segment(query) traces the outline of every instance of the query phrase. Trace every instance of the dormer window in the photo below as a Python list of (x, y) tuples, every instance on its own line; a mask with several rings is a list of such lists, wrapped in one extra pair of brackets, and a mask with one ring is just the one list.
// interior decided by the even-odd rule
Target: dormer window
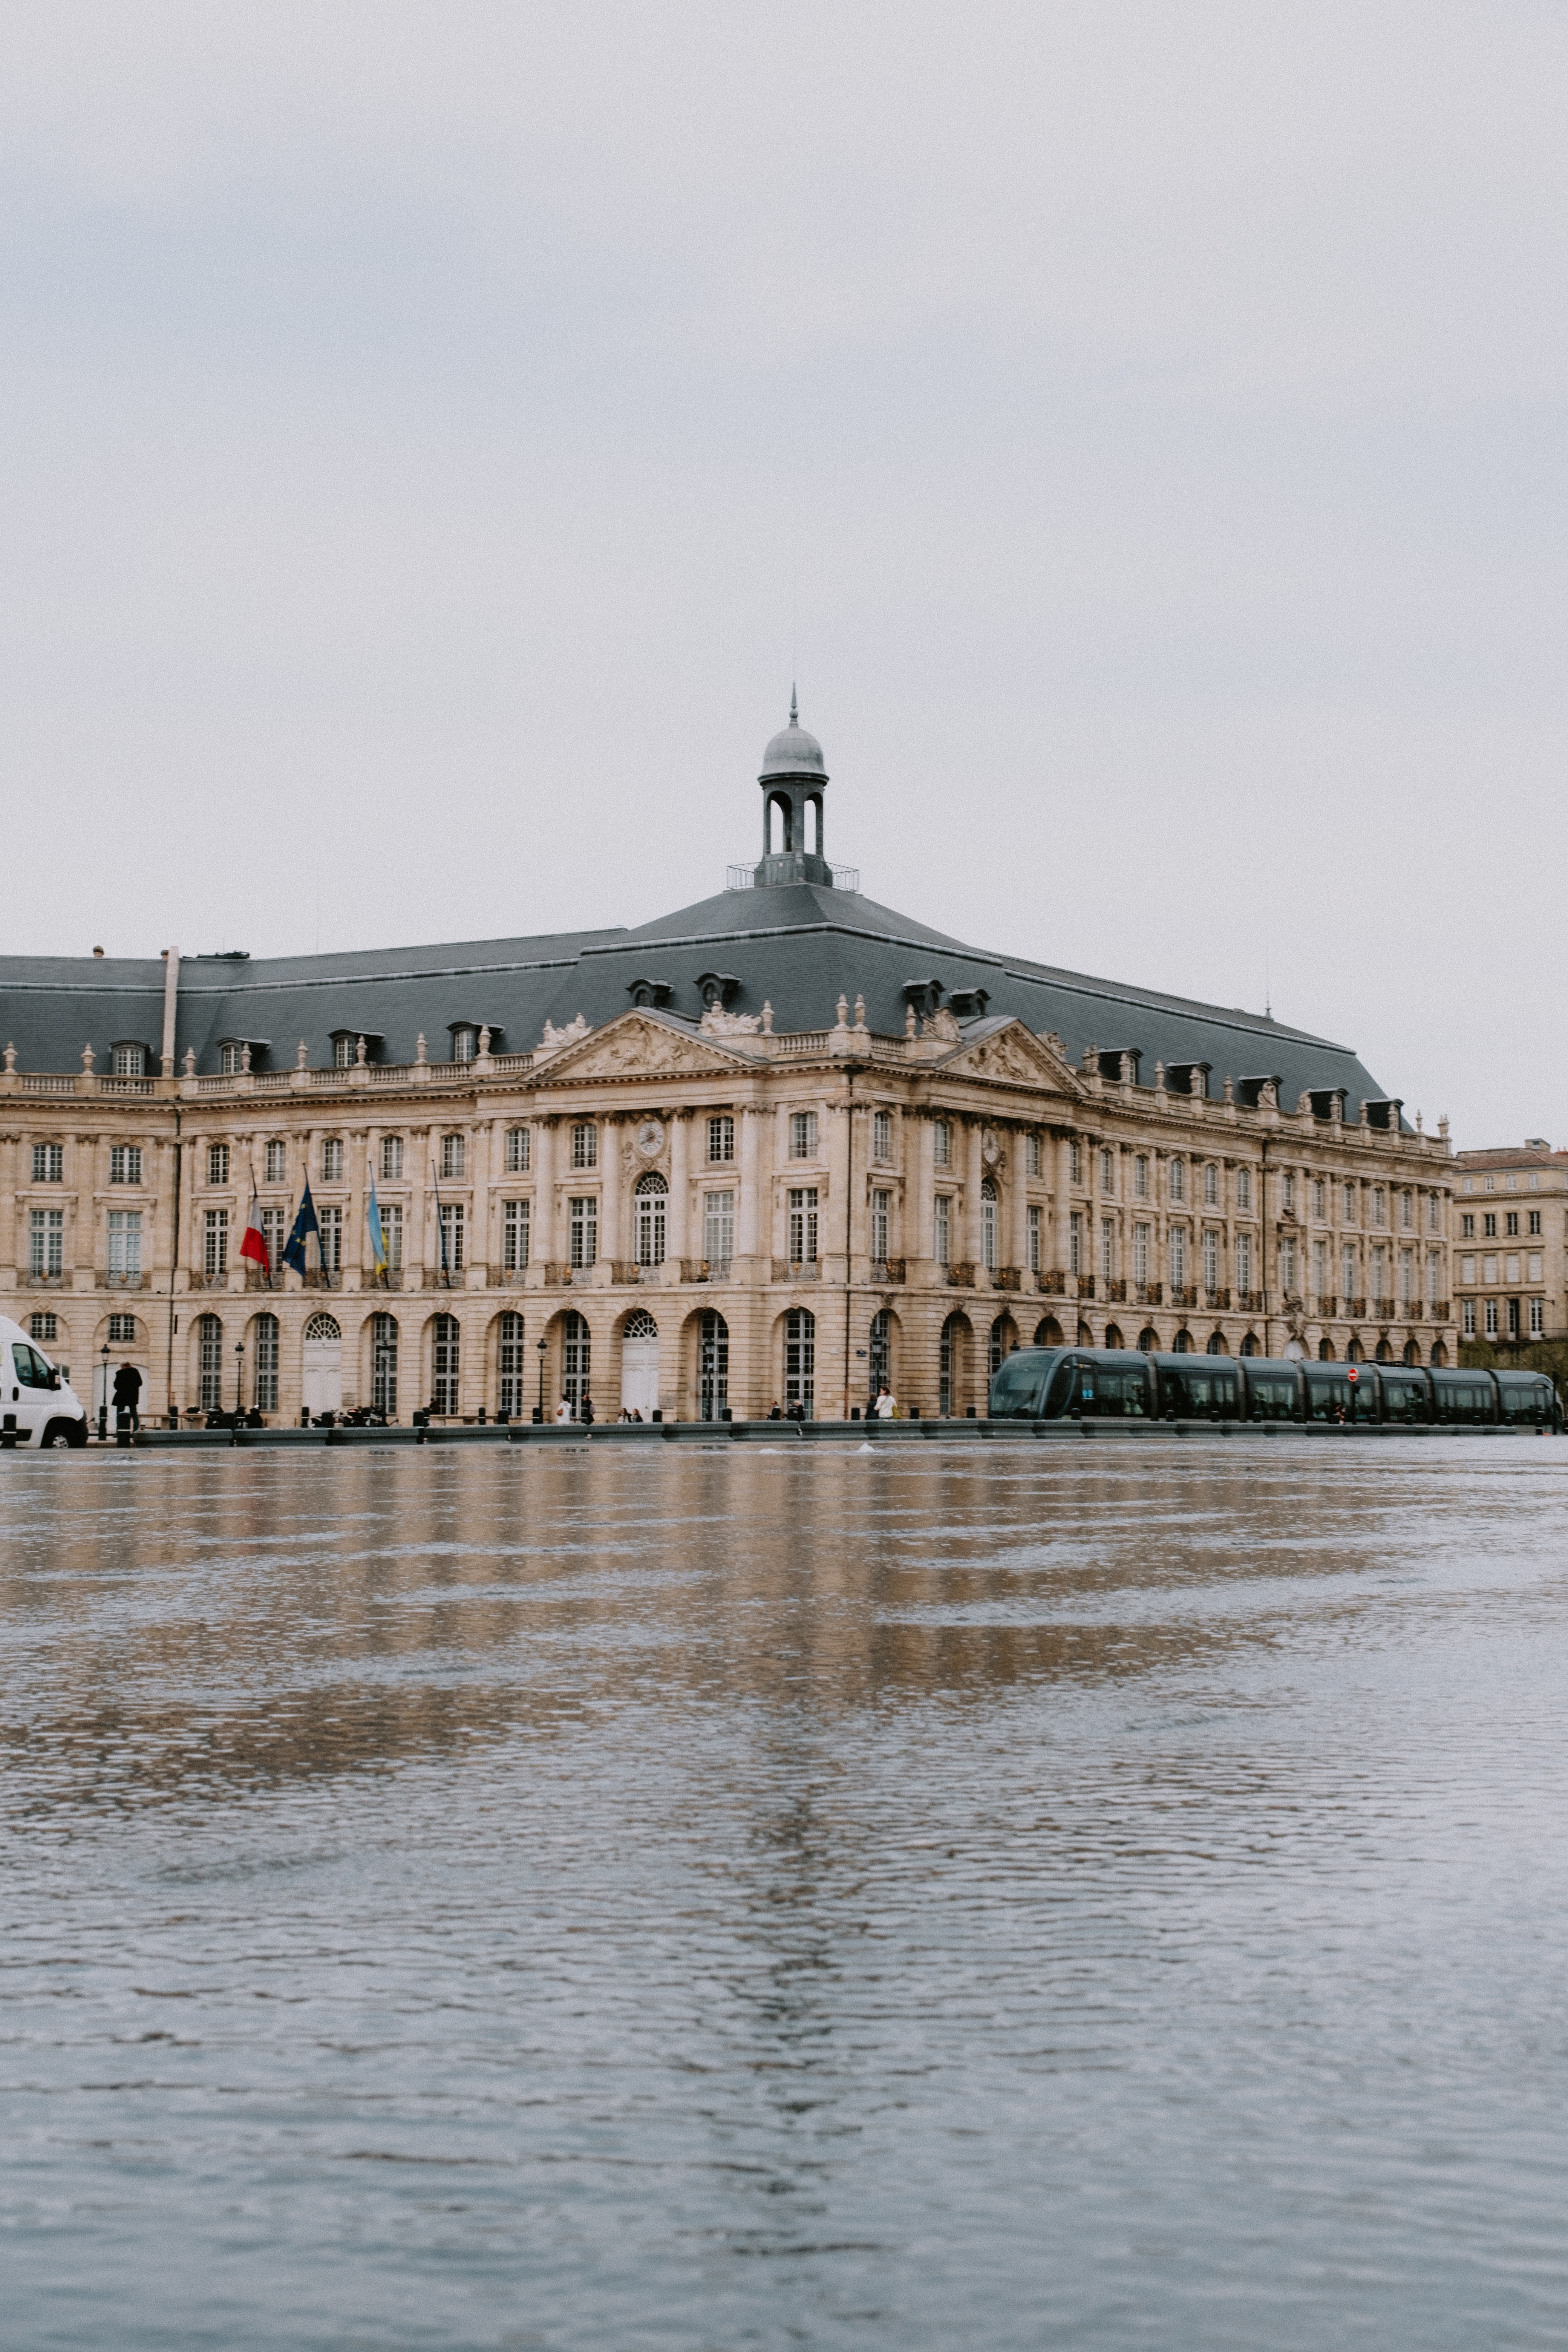
[(110, 1070), (112, 1076), (140, 1077), (146, 1074), (146, 1048), (142, 1043), (122, 1043), (112, 1045), (110, 1056)]
[(961, 1019), (980, 1017), (984, 1015), (989, 1000), (989, 992), (982, 988), (952, 991), (950, 998), (950, 1007), (955, 1016)]
[(478, 1030), (476, 1025), (465, 1024), (454, 1025), (451, 1031), (452, 1046), (451, 1056), (454, 1063), (468, 1064), (475, 1059), (478, 1050)]
[(337, 1033), (333, 1038), (333, 1066), (345, 1069), (353, 1066), (356, 1058), (356, 1040), (350, 1033)]
[(628, 992), (635, 1007), (658, 1009), (669, 1006), (674, 992), (671, 982), (644, 977), (628, 983)]
[(240, 1043), (234, 1041), (226, 1041), (220, 1046), (220, 1067), (223, 1075), (229, 1076), (239, 1074), (242, 1068), (243, 1054)]
[(710, 971), (699, 976), (698, 987), (705, 1010), (724, 1010), (741, 992), (742, 983), (737, 975)]

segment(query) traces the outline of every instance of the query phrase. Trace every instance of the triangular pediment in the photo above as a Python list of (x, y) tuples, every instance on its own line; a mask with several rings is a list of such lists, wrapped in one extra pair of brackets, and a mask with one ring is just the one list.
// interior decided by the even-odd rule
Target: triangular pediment
[(705, 1035), (700, 1038), (682, 1026), (639, 1008), (632, 1008), (588, 1035), (536, 1061), (530, 1082), (541, 1086), (602, 1079), (726, 1075), (740, 1067), (754, 1066), (757, 1056)]
[(1075, 1094), (1080, 1091), (1078, 1077), (1065, 1059), (1016, 1017), (997, 1024), (987, 1024), (987, 1034), (967, 1038), (952, 1049), (937, 1065), (945, 1075), (972, 1076), (993, 1082), (1044, 1086), (1063, 1093)]

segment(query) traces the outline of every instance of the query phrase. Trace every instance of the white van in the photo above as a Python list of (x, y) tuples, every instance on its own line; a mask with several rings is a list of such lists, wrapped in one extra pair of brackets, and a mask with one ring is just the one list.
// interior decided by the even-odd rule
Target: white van
[(0, 1430), (19, 1446), (82, 1447), (88, 1443), (88, 1419), (84, 1408), (58, 1369), (16, 1323), (0, 1316)]

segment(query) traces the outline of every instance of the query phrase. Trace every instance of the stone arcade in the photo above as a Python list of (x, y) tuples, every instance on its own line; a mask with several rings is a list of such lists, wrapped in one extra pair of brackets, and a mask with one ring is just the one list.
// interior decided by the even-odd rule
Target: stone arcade
[[(923, 1413), (983, 1412), (989, 1369), (1021, 1340), (1452, 1361), (1448, 1244), (1455, 1171), (1446, 1132), (1426, 1137), (1343, 1047), (1262, 1019), (970, 948), (874, 903), (826, 856), (824, 756), (794, 709), (763, 762), (763, 854), (716, 896), (637, 929), (303, 959), (0, 960), (0, 1171), (14, 1207), (0, 1229), (0, 1302), (85, 1384), (87, 1364), (138, 1363), (145, 1413), (257, 1404), (268, 1420), (364, 1402), (475, 1418), (593, 1396), (598, 1415), (755, 1416), (777, 1403), (833, 1418), (863, 1404), (881, 1377)], [(237, 1255), (254, 1186), (275, 1263), (308, 1178), (322, 1225), (321, 1271), (262, 1279)], [(374, 1276), (365, 1214), (374, 1181), (391, 1263)]]

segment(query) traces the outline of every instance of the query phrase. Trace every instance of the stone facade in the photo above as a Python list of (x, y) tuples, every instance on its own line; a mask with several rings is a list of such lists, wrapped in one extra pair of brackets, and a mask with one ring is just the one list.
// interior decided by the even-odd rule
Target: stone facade
[(1462, 1339), (1510, 1347), (1568, 1338), (1568, 1152), (1554, 1151), (1542, 1140), (1523, 1147), (1459, 1153), (1455, 1160), (1456, 1230), (1454, 1247), (1456, 1307)]
[[(259, 1370), (268, 1418), (297, 1416), (310, 1324), (336, 1326), (342, 1405), (374, 1400), (377, 1317), (395, 1324), (395, 1412), (432, 1401), (468, 1416), (526, 1410), (583, 1378), (563, 1342), (587, 1337), (586, 1380), (600, 1412), (620, 1410), (627, 1321), (657, 1332), (656, 1402), (665, 1415), (757, 1414), (796, 1395), (822, 1417), (861, 1404), (884, 1364), (898, 1396), (929, 1412), (980, 1408), (995, 1351), (1037, 1338), (1148, 1346), (1451, 1359), (1447, 1234), (1455, 1171), (1446, 1141), (1292, 1111), (1110, 1080), (1012, 1021), (967, 1039), (936, 1018), (906, 1036), (875, 1034), (840, 1009), (837, 1026), (815, 1033), (690, 1034), (646, 1008), (531, 1055), (183, 1077), (0, 1076), (0, 1172), (16, 1207), (0, 1243), (0, 1301), (80, 1376), (105, 1347), (142, 1365), (155, 1410), (234, 1402), (255, 1402)], [(238, 1259), (253, 1175), (275, 1253), (308, 1175), (333, 1262), (321, 1276), (260, 1276)], [(372, 1181), (399, 1260), (378, 1284), (370, 1263), (366, 1208)], [(125, 1244), (127, 1213), (141, 1220), (132, 1272)]]
[[(153, 1412), (258, 1405), (269, 1421), (339, 1406), (512, 1416), (591, 1391), (598, 1414), (848, 1413), (887, 1376), (902, 1404), (928, 1414), (981, 1410), (1000, 1352), (1029, 1340), (1452, 1361), (1449, 1249), (1455, 1167), (1445, 1130), (1424, 1136), (1345, 1048), (1259, 1017), (1137, 991), (963, 945), (860, 896), (858, 877), (825, 859), (823, 754), (793, 711), (763, 757), (763, 856), (715, 897), (637, 929), (307, 959), (0, 960), (0, 1017), (9, 1036), (0, 1086), (0, 1302), (86, 1385), (132, 1360)], [(322, 1270), (263, 1277), (238, 1255), (254, 1192), (275, 1260), (309, 1181), (324, 1232)], [(366, 1216), (374, 1184), (391, 1260), (376, 1277)]]

